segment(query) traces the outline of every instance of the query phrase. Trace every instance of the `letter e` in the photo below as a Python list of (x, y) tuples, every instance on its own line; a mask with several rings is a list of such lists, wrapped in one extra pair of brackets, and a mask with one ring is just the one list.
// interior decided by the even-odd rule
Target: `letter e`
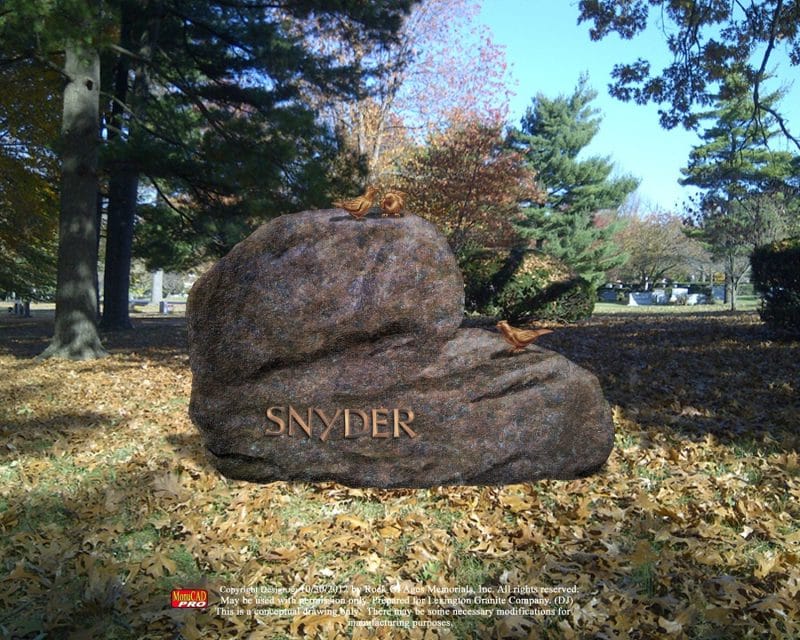
[[(388, 409), (372, 409), (371, 413), (372, 415), (372, 438), (386, 438), (390, 437), (390, 431), (378, 431), (378, 425), (388, 425)], [(382, 416), (379, 418), (379, 413)]]

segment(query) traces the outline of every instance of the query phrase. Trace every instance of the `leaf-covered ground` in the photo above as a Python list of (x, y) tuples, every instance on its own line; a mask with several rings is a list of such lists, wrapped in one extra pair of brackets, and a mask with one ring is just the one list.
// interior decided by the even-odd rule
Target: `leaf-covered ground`
[[(539, 342), (597, 373), (612, 408), (617, 431), (615, 448), (604, 471), (586, 479), (495, 487), (455, 487), (426, 490), (356, 490), (333, 484), (252, 484), (225, 480), (209, 464), (186, 413), (191, 383), (182, 319), (143, 319), (137, 331), (105, 336), (112, 356), (96, 362), (36, 362), (29, 358), (44, 347), (50, 327), (41, 319), (2, 318), (0, 325), (0, 637), (8, 638), (589, 638), (800, 638), (800, 460), (798, 456), (800, 344), (772, 339), (753, 315), (601, 316), (583, 325), (560, 328)], [(290, 616), (216, 614), (224, 587), (298, 588), (342, 586), (351, 595), (385, 590), (395, 598), (427, 588), (483, 587), (493, 592), (510, 585), (571, 588), (574, 599), (563, 614), (516, 616), (429, 616), (450, 623), (449, 628), (348, 626), (378, 620), (367, 597), (347, 615), (309, 612)], [(203, 613), (170, 608), (171, 588), (204, 587), (211, 591), (211, 607)]]

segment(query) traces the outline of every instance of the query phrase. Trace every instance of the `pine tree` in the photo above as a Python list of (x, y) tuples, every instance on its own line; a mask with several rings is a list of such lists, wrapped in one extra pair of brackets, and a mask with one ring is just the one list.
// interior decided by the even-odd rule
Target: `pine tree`
[[(358, 94), (369, 70), (341, 64), (328, 56), (314, 54), (308, 40), (317, 36), (291, 27), (318, 15), (334, 31), (340, 15), (352, 21), (365, 41), (390, 42), (413, 0), (366, 3), (359, 0), (291, 0), (278, 4), (233, 0), (221, 2), (44, 0), (6, 0), (0, 13), (0, 41), (5, 59), (35, 59), (45, 65), (66, 59), (62, 72), (69, 81), (64, 94), (60, 231), (55, 336), (45, 355), (90, 359), (103, 353), (97, 330), (97, 205), (100, 176), (108, 180), (109, 242), (107, 247), (109, 280), (104, 301), (109, 310), (107, 327), (127, 327), (127, 284), (139, 181), (144, 175), (181, 223), (170, 230), (218, 252), (233, 245), (266, 214), (278, 214), (300, 202), (321, 201), (329, 138), (315, 126), (315, 111), (304, 101), (300, 86), (309, 82), (333, 93)], [(110, 138), (102, 154), (99, 121), (101, 114)], [(106, 109), (100, 105), (101, 87), (117, 107)], [(275, 209), (262, 205), (280, 203)]]
[[(747, 81), (739, 74), (730, 74), (726, 78), (712, 111), (704, 114), (704, 119), (713, 119), (714, 123), (700, 135), (701, 143), (691, 150), (687, 167), (681, 170), (685, 177), (679, 182), (703, 189), (690, 216), (696, 228), (696, 236), (708, 246), (713, 256), (723, 262), (726, 278), (726, 293), (732, 309), (736, 308), (736, 287), (749, 270), (749, 255), (755, 247), (775, 239), (781, 230), (790, 228), (787, 218), (791, 213), (791, 202), (800, 190), (800, 159), (789, 152), (774, 149), (781, 137), (774, 118), (765, 117), (758, 128), (752, 127), (753, 99)], [(770, 109), (782, 96), (777, 92), (760, 99)]]
[[(126, 0), (121, 3), (120, 49), (131, 53), (118, 55), (109, 122), (113, 143), (109, 159), (108, 233), (103, 325), (108, 328), (130, 327), (127, 301), (134, 223), (139, 227), (137, 249), (154, 267), (175, 266), (182, 260), (221, 256), (266, 218), (327, 202), (336, 178), (329, 168), (336, 151), (336, 140), (316, 123), (316, 113), (304, 94), (309, 85), (331, 94), (355, 95), (362, 91), (364, 78), (374, 71), (364, 66), (347, 66), (316, 52), (301, 26), (314, 15), (320, 23), (332, 25), (345, 17), (363, 41), (377, 47), (391, 39), (411, 1), (401, 0), (383, 3), (337, 2), (287, 2), (279, 8), (245, 1), (161, 3), (143, 3)], [(142, 178), (159, 193), (157, 206), (136, 206), (137, 187)], [(175, 251), (163, 251), (171, 245), (157, 234), (167, 232)]]
[(562, 260), (588, 281), (599, 286), (602, 282), (606, 271), (623, 263), (625, 259), (610, 240), (617, 228), (610, 226), (599, 228), (594, 218), (599, 211), (618, 208), (639, 183), (632, 177), (611, 178), (613, 166), (608, 158), (596, 157), (581, 160), (577, 157), (599, 131), (600, 119), (590, 104), (597, 94), (588, 87), (586, 76), (581, 78), (571, 96), (559, 96), (553, 100), (539, 93), (522, 119), (520, 130), (512, 130), (509, 135), (509, 145), (525, 154), (547, 195), (542, 205), (530, 202), (523, 203), (525, 220), (518, 225), (520, 233), (542, 251)]
[(108, 15), (98, 3), (81, 0), (6, 0), (0, 13), (0, 46), (4, 57), (14, 61), (30, 59), (44, 66), (58, 67), (64, 79), (62, 101), (61, 136), (58, 144), (61, 164), (55, 325), (53, 339), (41, 357), (63, 357), (71, 359), (91, 359), (105, 354), (97, 329), (96, 275), (97, 271), (97, 226), (96, 209), (98, 186), (98, 174), (100, 70), (100, 50), (108, 41)]

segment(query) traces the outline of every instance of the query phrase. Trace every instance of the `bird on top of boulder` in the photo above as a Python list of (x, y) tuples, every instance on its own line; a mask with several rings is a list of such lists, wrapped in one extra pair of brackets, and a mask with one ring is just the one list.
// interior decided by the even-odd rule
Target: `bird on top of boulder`
[(378, 189), (372, 186), (368, 186), (364, 195), (345, 200), (332, 202), (333, 206), (341, 208), (348, 212), (351, 216), (359, 220), (366, 216), (373, 204), (378, 191)]
[(511, 326), (506, 320), (502, 320), (495, 325), (500, 331), (503, 338), (511, 347), (510, 353), (516, 353), (521, 351), (527, 346), (543, 335), (552, 333), (552, 330), (546, 329), (525, 330)]
[(402, 215), (402, 211), (405, 203), (405, 192), (398, 190), (388, 190), (384, 196), (380, 204), (380, 207), (383, 213), (382, 215), (387, 216), (389, 215), (398, 217)]

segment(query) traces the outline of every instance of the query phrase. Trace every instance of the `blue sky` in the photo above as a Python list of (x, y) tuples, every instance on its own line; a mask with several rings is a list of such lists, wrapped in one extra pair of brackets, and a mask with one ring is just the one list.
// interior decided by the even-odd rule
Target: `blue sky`
[[(661, 69), (671, 58), (660, 31), (652, 29), (632, 41), (624, 41), (612, 34), (599, 42), (590, 41), (588, 22), (577, 26), (578, 9), (576, 0), (484, 0), (479, 20), (491, 30), (494, 42), (505, 47), (506, 58), (512, 68), (511, 73), (516, 83), (510, 105), (510, 121), (516, 125), (538, 91), (550, 97), (572, 92), (581, 73), (588, 72), (590, 85), (599, 93), (592, 105), (601, 110), (602, 128), (586, 151), (592, 155), (610, 156), (618, 174), (631, 174), (641, 180), (638, 194), (645, 203), (681, 213), (681, 205), (691, 191), (677, 183), (692, 146), (698, 143), (697, 134), (679, 128), (668, 131), (658, 125), (657, 105), (644, 106), (618, 101), (610, 96), (607, 89), (614, 63), (633, 61), (640, 56), (650, 60), (655, 69)], [(784, 106), (791, 128), (800, 128), (800, 117), (792, 117), (798, 110), (790, 111)], [(797, 86), (792, 95), (799, 104)], [(785, 73), (791, 68), (784, 65), (781, 70)]]

